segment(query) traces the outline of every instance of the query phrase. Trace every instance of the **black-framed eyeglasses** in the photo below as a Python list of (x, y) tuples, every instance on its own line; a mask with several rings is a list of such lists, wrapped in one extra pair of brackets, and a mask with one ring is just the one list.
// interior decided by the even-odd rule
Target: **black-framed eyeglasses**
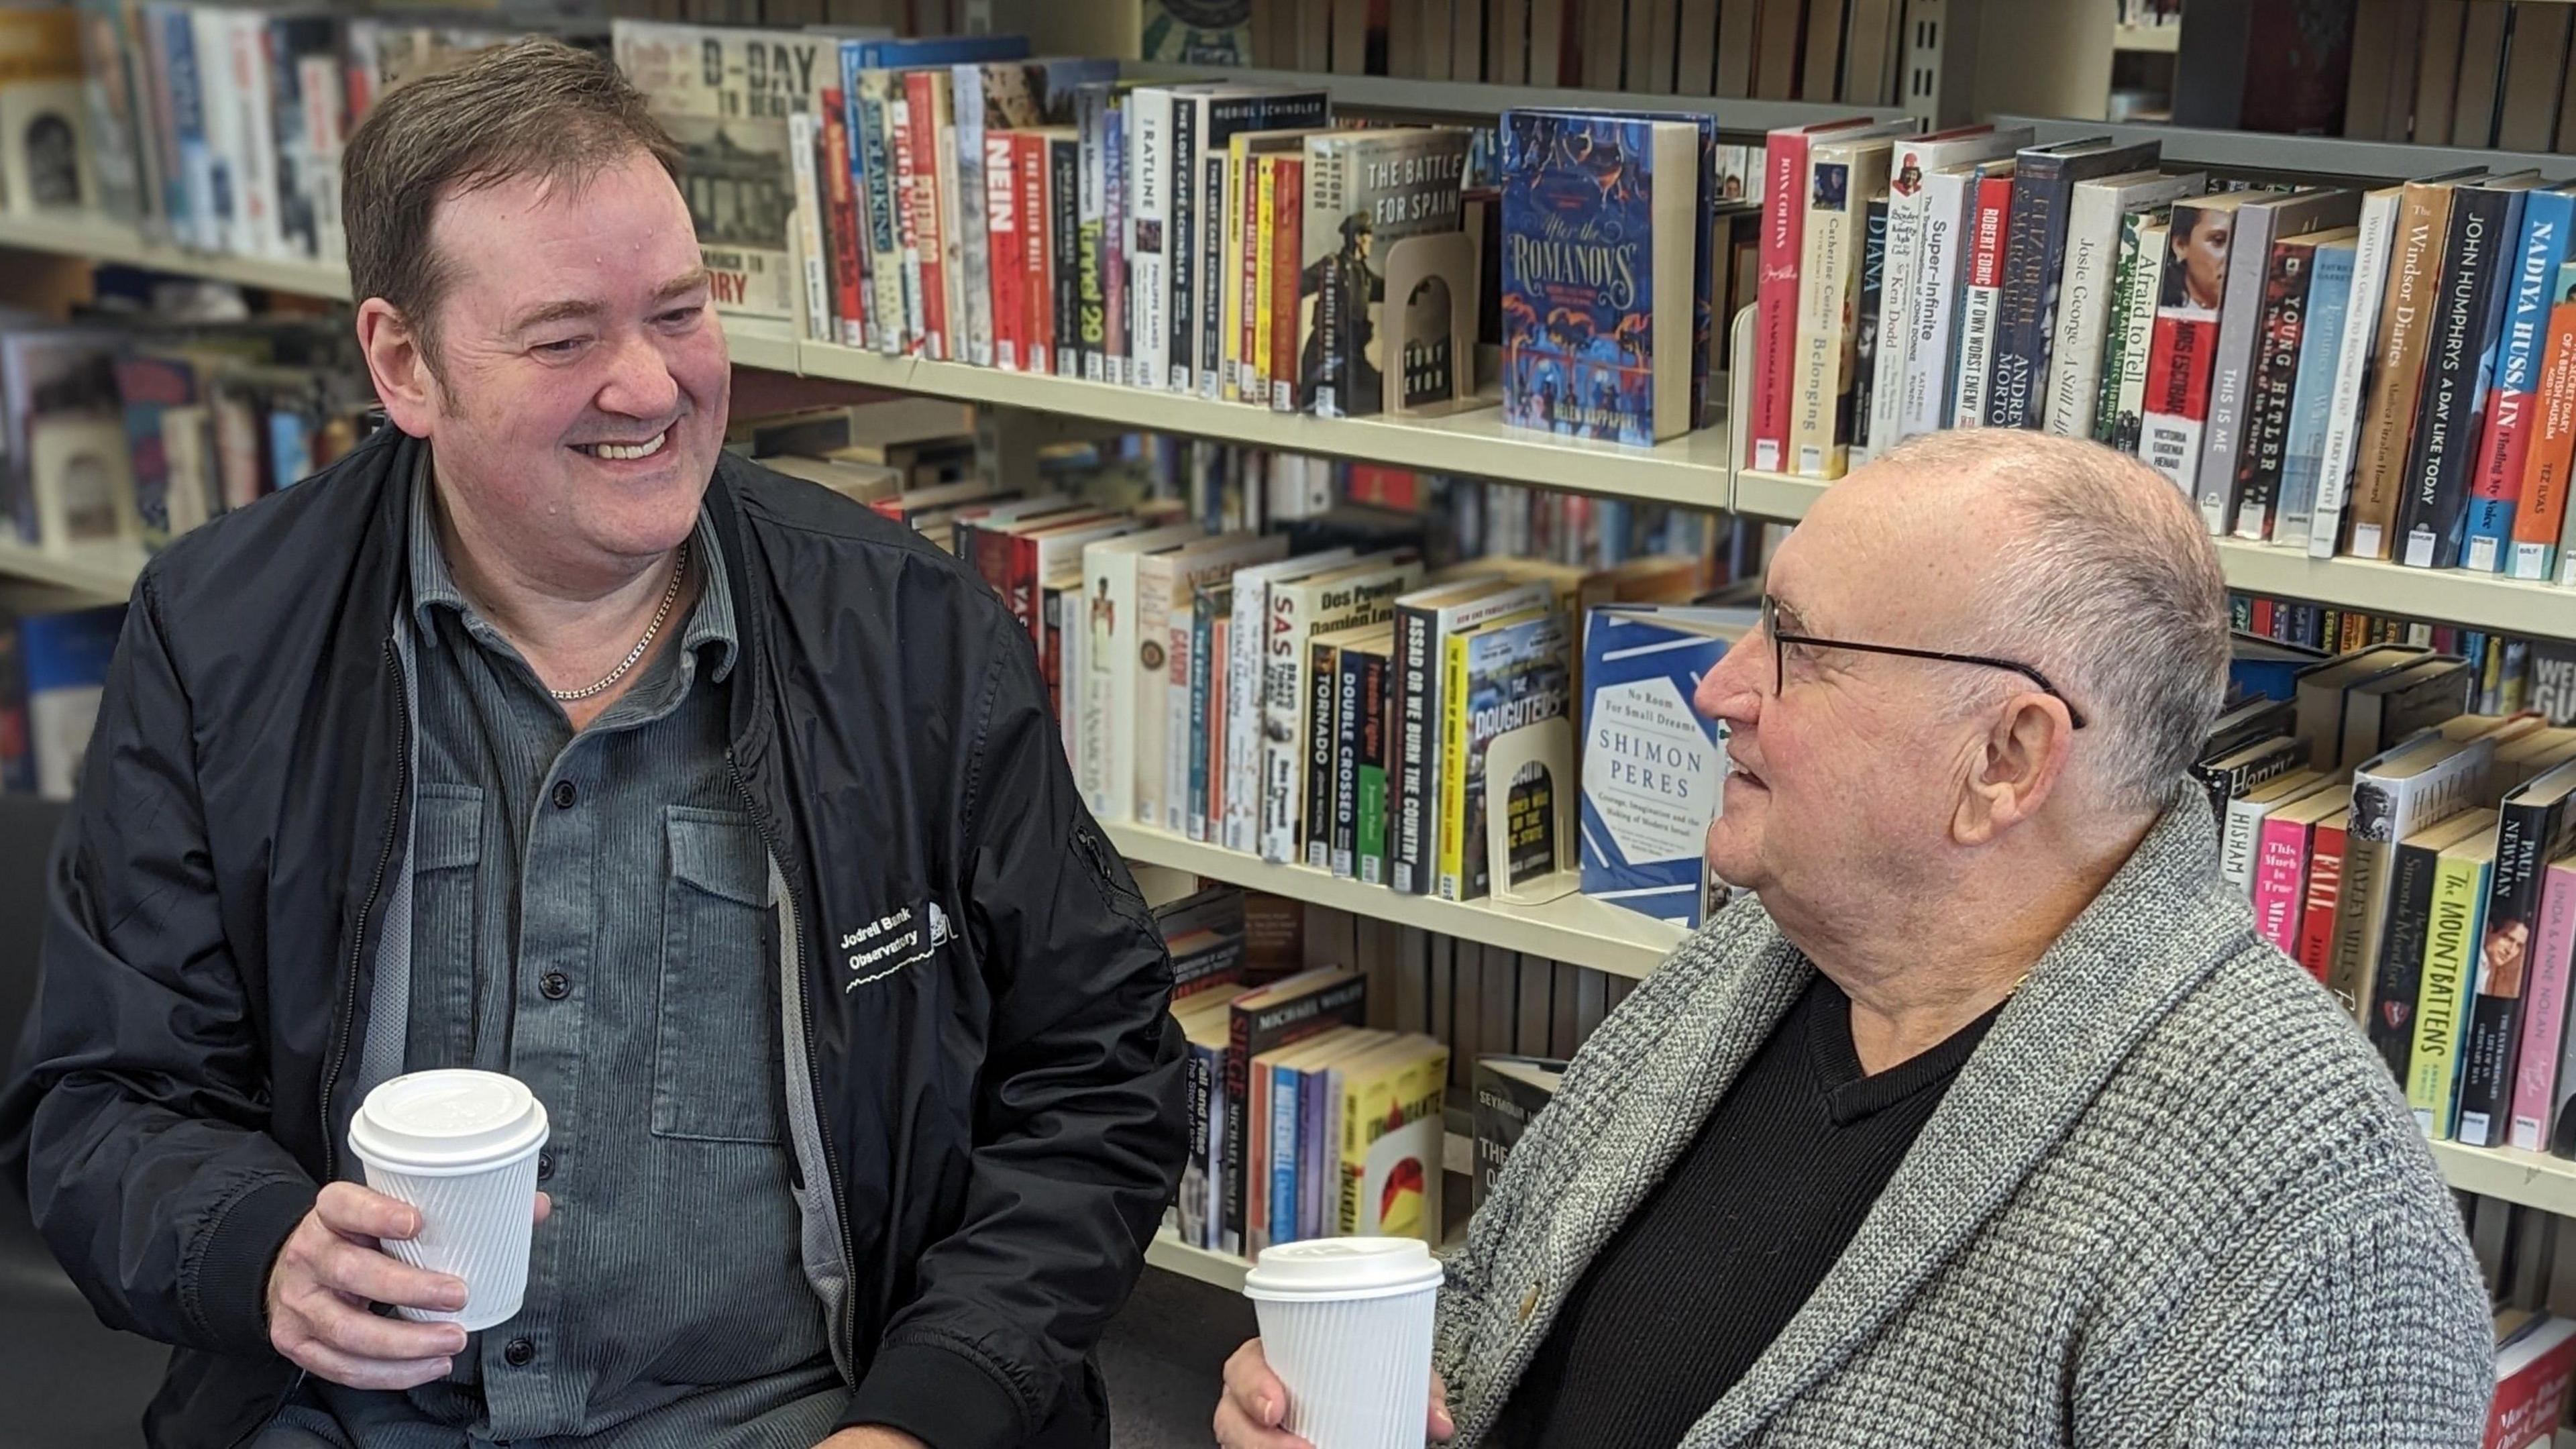
[(1779, 601), (1767, 594), (1762, 597), (1760, 619), (1763, 632), (1771, 643), (1775, 657), (1774, 696), (1778, 696), (1786, 669), (1786, 649), (1790, 644), (1973, 665), (2006, 670), (2020, 674), (2066, 706), (2073, 728), (2083, 729), (2087, 722), (2083, 712), (2038, 669), (2027, 664), (2002, 658), (1833, 639), (1782, 630), (1779, 623)]

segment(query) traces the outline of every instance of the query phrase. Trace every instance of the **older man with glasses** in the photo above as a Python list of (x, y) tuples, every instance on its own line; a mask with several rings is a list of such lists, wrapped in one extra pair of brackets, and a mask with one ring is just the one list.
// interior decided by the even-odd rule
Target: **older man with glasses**
[[(1707, 852), (1714, 869), (1754, 893), (1685, 943), (1588, 1043), (1448, 1266), (1436, 1361), (1446, 1380), (1431, 1436), (1512, 1449), (1925, 1446), (2470, 1445), (2479, 1443), (2493, 1374), (2488, 1303), (2451, 1197), (2386, 1070), (2325, 991), (2255, 935), (2246, 902), (2219, 879), (2212, 816), (2185, 773), (2219, 709), (2229, 648), (2219, 560), (2184, 498), (2138, 463), (2085, 442), (1980, 430), (1913, 440), (1829, 491), (1776, 555), (1760, 628), (1702, 681), (1697, 706), (1730, 726), (1731, 772)], [(1281, 1386), (1254, 1342), (1231, 1362), (1215, 1429), (1227, 1449), (1292, 1449)]]

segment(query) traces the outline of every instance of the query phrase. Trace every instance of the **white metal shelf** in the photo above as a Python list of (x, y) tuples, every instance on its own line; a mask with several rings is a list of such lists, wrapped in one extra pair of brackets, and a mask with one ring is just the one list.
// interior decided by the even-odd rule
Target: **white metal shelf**
[(1761, 134), (1773, 128), (1865, 115), (1878, 120), (1901, 119), (1911, 114), (1906, 107), (1630, 92), (1340, 73), (1315, 73), (1245, 67), (1128, 61), (1121, 64), (1121, 77), (1151, 83), (1221, 80), (1244, 84), (1328, 90), (1336, 110), (1403, 113), (1432, 117), (1488, 118), (1518, 107), (1551, 107), (1584, 110), (1634, 110), (1713, 115), (1722, 131)]
[(1105, 826), (1115, 846), (1131, 861), (1185, 871), (1196, 875), (1439, 934), (1633, 978), (1645, 978), (1686, 936), (1681, 927), (1575, 893), (1535, 906), (1500, 905), (1490, 901), (1456, 902), (1408, 894), (1301, 866), (1272, 864), (1253, 856), (1130, 824), (1112, 823)]
[(1250, 1264), (1242, 1258), (1185, 1244), (1169, 1229), (1159, 1230), (1147, 1249), (1144, 1260), (1149, 1265), (1233, 1292), (1240, 1292)]
[(2180, 24), (2118, 26), (2114, 34), (2114, 50), (2122, 52), (2177, 54)]
[(2546, 1154), (2504, 1148), (2482, 1148), (2438, 1140), (2429, 1145), (2446, 1180), (2457, 1190), (2497, 1198), (2564, 1216), (2576, 1217), (2576, 1163)]
[[(2296, 549), (2223, 538), (2217, 544), (2229, 586), (2244, 591), (2525, 636), (2576, 639), (2576, 590), (2461, 570), (2414, 569), (2387, 562), (2341, 557), (2319, 561)], [(1801, 518), (1827, 484), (1814, 480), (1747, 469), (1738, 472), (1733, 500), (1736, 512), (1788, 521)]]
[(66, 554), (42, 551), (14, 543), (0, 542), (0, 585), (21, 598), (31, 597), (45, 609), (86, 607), (121, 602), (129, 596), (143, 560), (139, 552), (105, 550)]
[(803, 374), (966, 401), (1093, 418), (1123, 426), (1174, 432), (1260, 448), (1371, 461), (1399, 467), (1710, 509), (1725, 506), (1731, 450), (1727, 428), (1708, 427), (1645, 449), (1573, 438), (1507, 425), (1498, 407), (1484, 407), (1445, 416), (1331, 419), (1161, 391), (907, 357), (808, 341), (797, 349)]
[(2105, 135), (2120, 143), (2160, 142), (2162, 162), (2245, 171), (2305, 174), (2323, 178), (2396, 179), (2474, 166), (2506, 171), (2534, 168), (2552, 180), (2576, 174), (2576, 159), (2562, 154), (2224, 130), (2136, 122), (2118, 123), (2021, 115), (1996, 115), (1989, 118), (1998, 126), (2030, 125), (2038, 142), (2049, 143)]

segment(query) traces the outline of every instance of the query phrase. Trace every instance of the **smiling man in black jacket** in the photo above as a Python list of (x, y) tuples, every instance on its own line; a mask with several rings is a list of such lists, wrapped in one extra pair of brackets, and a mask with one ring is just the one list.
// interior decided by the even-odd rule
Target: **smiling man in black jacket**
[[(325, 473), (180, 540), (138, 582), (51, 892), (41, 1016), (6, 1112), (39, 1226), (107, 1322), (180, 1346), (146, 1426), (154, 1446), (563, 1444), (905, 1449), (1106, 1446), (1107, 1411), (1086, 1354), (1129, 1289), (1183, 1156), (1168, 963), (1143, 902), (1076, 798), (1028, 639), (988, 590), (918, 538), (828, 494), (721, 455), (730, 373), (669, 141), (606, 61), (531, 42), (393, 92), (350, 143), (345, 197), (359, 332), (390, 426)], [(517, 1318), (482, 1334), (379, 1316), (369, 1305), (453, 1306), (461, 1286), (386, 1255), (418, 1215), (362, 1188), (344, 1140), (355, 1103), (392, 1074), (451, 1065), (510, 1072), (531, 1084), (553, 1118), (527, 1302)]]

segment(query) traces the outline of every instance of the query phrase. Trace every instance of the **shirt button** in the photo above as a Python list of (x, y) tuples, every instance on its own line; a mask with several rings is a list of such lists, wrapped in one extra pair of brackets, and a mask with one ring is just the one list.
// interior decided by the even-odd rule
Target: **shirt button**
[(575, 786), (570, 780), (560, 780), (552, 787), (551, 797), (553, 804), (560, 809), (571, 809), (579, 796)]
[(533, 1342), (526, 1337), (512, 1339), (506, 1346), (504, 1352), (505, 1362), (512, 1367), (525, 1367), (533, 1361), (536, 1351)]
[(545, 973), (539, 984), (541, 993), (547, 1000), (560, 1001), (569, 996), (570, 986), (568, 975), (558, 971)]
[(550, 1151), (541, 1151), (538, 1160), (537, 1176), (539, 1181), (548, 1181), (554, 1173), (554, 1160)]

